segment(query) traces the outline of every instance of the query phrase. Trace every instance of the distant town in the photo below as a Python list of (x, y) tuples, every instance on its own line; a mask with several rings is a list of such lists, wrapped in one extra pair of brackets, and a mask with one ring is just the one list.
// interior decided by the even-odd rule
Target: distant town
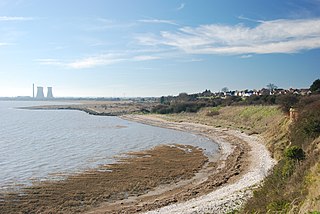
[(288, 89), (282, 89), (274, 87), (269, 87), (271, 88), (263, 88), (259, 90), (247, 90), (249, 89), (243, 90), (237, 90), (231, 91), (226, 88), (223, 88), (220, 92), (216, 92), (212, 93), (210, 90), (206, 90), (200, 94), (200, 96), (207, 97), (212, 97), (210, 96), (219, 97), (226, 97), (230, 96), (245, 97), (249, 97), (254, 95), (258, 96), (267, 95), (283, 95), (287, 94), (306, 95), (311, 94), (311, 91), (308, 89), (296, 89), (292, 88)]
[[(299, 89), (295, 88), (285, 89), (279, 88), (273, 84), (268, 84), (266, 88), (263, 88), (258, 90), (254, 89), (236, 90), (230, 90), (226, 87), (222, 88), (220, 92), (212, 92), (207, 89), (203, 92), (197, 93), (192, 94), (182, 93), (176, 96), (165, 96), (168, 97), (177, 97), (185, 95), (198, 98), (198, 99), (219, 98), (223, 99), (229, 97), (244, 97), (242, 98), (254, 96), (275, 95), (284, 95), (289, 94), (300, 95), (304, 96), (305, 95), (311, 94), (310, 89)], [(0, 97), (0, 100), (23, 100), (27, 101), (33, 100), (37, 101), (54, 100), (92, 100), (115, 101), (125, 100), (140, 101), (159, 101), (159, 97), (53, 97), (53, 87), (47, 87), (47, 96), (44, 95), (44, 87), (40, 86), (37, 86), (36, 95), (35, 92), (35, 87), (33, 84), (33, 92), (32, 96), (3, 97)]]

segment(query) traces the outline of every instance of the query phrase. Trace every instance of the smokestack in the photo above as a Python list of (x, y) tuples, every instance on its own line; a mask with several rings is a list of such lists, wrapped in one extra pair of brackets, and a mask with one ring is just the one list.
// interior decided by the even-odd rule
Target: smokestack
[(44, 99), (43, 87), (37, 87), (37, 92), (36, 99)]
[(54, 98), (53, 95), (52, 91), (52, 87), (47, 87), (47, 99), (53, 99)]
[(33, 86), (33, 100), (35, 98), (34, 89), (34, 83)]

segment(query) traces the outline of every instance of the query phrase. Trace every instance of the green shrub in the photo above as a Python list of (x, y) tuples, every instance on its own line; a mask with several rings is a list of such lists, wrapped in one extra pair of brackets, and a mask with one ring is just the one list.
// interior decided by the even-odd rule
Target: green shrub
[(287, 159), (286, 161), (285, 159), (285, 163), (281, 170), (281, 174), (283, 178), (286, 178), (290, 176), (294, 173), (296, 167), (296, 163), (295, 161), (291, 159)]
[(297, 95), (291, 94), (287, 94), (289, 95), (282, 95), (278, 97), (276, 103), (280, 105), (281, 110), (286, 113), (289, 113), (290, 108), (296, 105), (299, 101), (299, 97)]
[(287, 159), (292, 160), (303, 160), (305, 158), (305, 154), (303, 150), (300, 147), (296, 146), (292, 146), (288, 148), (287, 148), (284, 153), (284, 155)]
[(317, 81), (316, 79), (310, 87), (310, 90), (313, 92), (320, 92), (320, 79), (317, 79)]
[(298, 119), (297, 120), (293, 125), (291, 129), (291, 140), (293, 144), (302, 147), (308, 146), (308, 142), (309, 143), (320, 135), (320, 100), (318, 100), (306, 105), (299, 109)]
[(156, 106), (150, 110), (154, 113), (165, 114), (175, 113), (188, 112), (196, 112), (201, 108), (205, 106), (206, 104), (202, 102), (178, 102), (176, 103), (171, 103), (170, 105), (160, 104)]
[(285, 213), (286, 210), (288, 210), (288, 208), (290, 205), (291, 204), (287, 201), (283, 200), (278, 200), (280, 201), (276, 201), (269, 203), (271, 204), (268, 204), (267, 208), (268, 212), (272, 213), (277, 212)]

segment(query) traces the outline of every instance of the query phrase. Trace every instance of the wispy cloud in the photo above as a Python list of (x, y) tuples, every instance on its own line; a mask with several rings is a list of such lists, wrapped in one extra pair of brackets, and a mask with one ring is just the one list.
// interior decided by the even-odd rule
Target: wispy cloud
[(100, 66), (104, 66), (118, 63), (123, 62), (128, 62), (132, 61), (139, 62), (143, 61), (160, 59), (162, 57), (158, 56), (134, 54), (124, 53), (126, 52), (122, 53), (112, 53), (102, 54), (71, 60), (62, 60), (50, 58), (37, 59), (33, 60), (35, 61), (42, 65), (46, 65), (61, 66), (65, 68), (78, 69), (83, 69), (92, 68)]
[(141, 56), (137, 56), (133, 57), (133, 60), (136, 61), (142, 61), (153, 60), (160, 59), (160, 57), (158, 56), (142, 55)]
[(34, 18), (32, 17), (27, 17), (11, 16), (0, 16), (0, 21), (27, 21), (34, 20)]
[(261, 23), (265, 22), (262, 20), (257, 20), (243, 16), (241, 16), (243, 15), (239, 16), (236, 18), (243, 20), (254, 22)]
[(118, 55), (114, 54), (102, 54), (100, 55), (92, 56), (79, 59), (71, 60), (65, 60), (46, 58), (48, 59), (37, 59), (33, 61), (35, 61), (42, 65), (48, 65), (61, 66), (66, 68), (79, 69), (91, 68), (99, 66), (113, 64), (125, 60)]
[(47, 58), (45, 59), (36, 59), (33, 61), (40, 63), (38, 64), (47, 65), (64, 65), (62, 64), (64, 63), (57, 59)]
[(300, 19), (292, 20), (281, 19), (277, 20), (260, 22), (254, 27), (248, 27), (242, 24), (234, 25), (221, 25), (217, 24), (207, 25), (203, 25), (196, 27), (183, 27), (174, 32), (167, 31), (163, 31), (156, 35), (145, 35), (137, 37), (138, 42), (143, 45), (162, 46), (172, 47), (190, 54), (225, 54), (236, 55), (259, 54), (284, 53), (295, 53), (306, 50), (320, 48), (320, 19)]
[(119, 62), (125, 60), (121, 55), (117, 54), (102, 54), (96, 56), (84, 58), (67, 63), (66, 66), (71, 68), (78, 69), (90, 68), (98, 66), (114, 64)]
[(185, 3), (181, 3), (179, 7), (178, 6), (177, 10), (181, 10), (184, 9), (185, 5)]
[(249, 54), (248, 55), (244, 55), (240, 56), (240, 58), (245, 59), (250, 58), (254, 55)]
[(12, 43), (8, 43), (0, 42), (0, 46), (7, 46), (12, 45)]
[(137, 21), (145, 23), (158, 24), (163, 24), (176, 25), (176, 26), (178, 25), (175, 21), (171, 20), (154, 19), (142, 19)]

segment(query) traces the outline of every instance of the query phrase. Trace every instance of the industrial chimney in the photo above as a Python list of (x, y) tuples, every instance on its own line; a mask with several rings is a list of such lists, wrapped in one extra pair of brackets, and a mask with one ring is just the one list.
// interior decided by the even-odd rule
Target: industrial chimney
[(52, 91), (52, 87), (47, 87), (47, 99), (53, 99), (54, 98), (53, 95)]
[(43, 87), (37, 87), (37, 92), (36, 99), (44, 99)]

